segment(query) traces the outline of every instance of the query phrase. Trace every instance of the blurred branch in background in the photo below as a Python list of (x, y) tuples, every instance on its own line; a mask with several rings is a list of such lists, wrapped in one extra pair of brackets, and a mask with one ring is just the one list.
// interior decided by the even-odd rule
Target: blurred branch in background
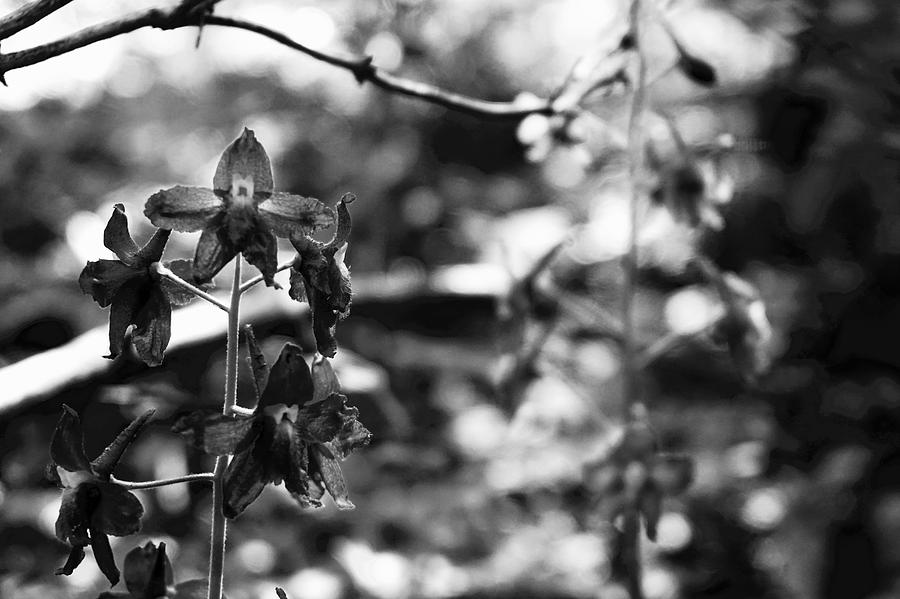
[[(212, 25), (240, 29), (258, 34), (320, 61), (351, 72), (360, 84), (367, 82), (387, 91), (420, 99), (455, 110), (484, 117), (521, 118), (531, 114), (553, 115), (559, 111), (551, 101), (534, 97), (512, 102), (491, 102), (470, 97), (427, 84), (392, 75), (372, 65), (373, 57), (349, 58), (332, 55), (311, 48), (267, 27), (244, 20), (213, 15), (212, 10), (218, 0), (184, 0), (181, 4), (169, 10), (154, 8), (84, 29), (56, 41), (20, 51), (0, 55), (0, 82), (5, 83), (5, 73), (11, 70), (23, 68), (84, 47), (147, 27), (169, 30), (187, 27)], [(34, 3), (16, 11), (0, 21), (0, 40), (26, 28), (67, 3), (56, 0), (46, 0)]]

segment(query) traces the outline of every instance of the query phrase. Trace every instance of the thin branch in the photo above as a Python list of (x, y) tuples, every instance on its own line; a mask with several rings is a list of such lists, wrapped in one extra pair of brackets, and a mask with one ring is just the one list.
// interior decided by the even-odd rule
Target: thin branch
[(527, 103), (486, 101), (446, 90), (430, 84), (415, 81), (387, 73), (372, 64), (372, 57), (340, 57), (310, 48), (281, 33), (264, 26), (244, 20), (208, 14), (209, 1), (187, 0), (173, 9), (151, 9), (84, 29), (56, 41), (20, 51), (0, 55), (0, 82), (7, 72), (32, 65), (95, 43), (147, 27), (169, 30), (193, 26), (218, 26), (245, 30), (262, 36), (320, 61), (351, 72), (360, 84), (367, 82), (386, 91), (419, 99), (454, 110), (483, 117), (518, 119), (531, 114), (553, 115), (557, 112), (548, 98)]
[(130, 490), (148, 489), (182, 483), (197, 482), (213, 482), (213, 473), (202, 473), (192, 474), (166, 479), (136, 482), (121, 480), (111, 476), (111, 481)]
[(27, 28), (71, 2), (73, 0), (35, 0), (35, 1), (21, 6), (0, 20), (0, 40), (5, 39)]

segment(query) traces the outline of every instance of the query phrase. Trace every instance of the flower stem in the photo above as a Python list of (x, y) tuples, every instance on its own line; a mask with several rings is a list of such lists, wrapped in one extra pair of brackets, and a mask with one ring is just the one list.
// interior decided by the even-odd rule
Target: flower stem
[[(221, 456), (216, 459), (213, 481), (213, 499), (211, 541), (209, 573), (208, 599), (222, 599), (226, 532), (226, 521), (223, 511), (224, 500), (223, 491), (224, 474), (228, 464), (228, 456)], [(241, 289), (241, 255), (234, 259), (234, 275), (231, 293), (227, 334), (226, 357), (226, 377), (223, 407), (223, 414), (230, 415), (236, 403), (237, 393), (238, 347)]]
[[(263, 275), (256, 275), (240, 285), (239, 292), (243, 293), (264, 280)], [(294, 263), (294, 259), (278, 266), (275, 272), (277, 273), (289, 269)]]
[(172, 478), (138, 482), (121, 480), (111, 476), (111, 482), (124, 487), (130, 490), (148, 489), (182, 483), (212, 481), (214, 475), (210, 472), (205, 473), (199, 473), (186, 475)]
[[(643, 123), (646, 101), (646, 82), (647, 70), (642, 50), (640, 24), (642, 15), (641, 0), (632, 0), (630, 11), (630, 28), (634, 42), (637, 76), (635, 81), (628, 126), (629, 176), (631, 187), (629, 202), (629, 226), (628, 249), (623, 261), (624, 280), (622, 301), (623, 353), (622, 417), (625, 422), (633, 421), (636, 415), (644, 411), (638, 393), (634, 301), (637, 290), (639, 210), (641, 188), (639, 184), (644, 160)], [(642, 567), (640, 559), (641, 531), (639, 516), (636, 509), (628, 509), (624, 515), (624, 525), (621, 532), (619, 551), (626, 586), (631, 599), (643, 599), (642, 578)]]
[(226, 312), (230, 311), (228, 305), (211, 295), (179, 277), (167, 267), (163, 266), (160, 262), (155, 262), (152, 267), (159, 275), (166, 278), (172, 282), (221, 309)]

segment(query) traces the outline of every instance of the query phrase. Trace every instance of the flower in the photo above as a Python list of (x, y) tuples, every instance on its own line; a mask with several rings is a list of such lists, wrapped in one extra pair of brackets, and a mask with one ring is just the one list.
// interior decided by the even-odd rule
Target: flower
[(333, 357), (336, 352), (335, 328), (338, 319), (348, 315), (351, 298), (351, 285), (349, 273), (344, 261), (352, 224), (347, 204), (356, 199), (352, 194), (345, 194), (337, 206), (337, 228), (333, 239), (328, 244), (322, 244), (303, 235), (292, 235), (290, 239), (298, 254), (291, 269), (289, 294), (296, 301), (308, 301), (312, 315), (313, 329), (318, 351), (324, 356)]
[(643, 517), (648, 538), (655, 541), (658, 522), (661, 514), (662, 497), (680, 494), (689, 486), (693, 477), (693, 466), (689, 457), (677, 454), (657, 453), (655, 435), (645, 423), (636, 422), (628, 425), (608, 455), (587, 465), (586, 474), (589, 487), (599, 496), (598, 510), (603, 519), (610, 520), (621, 514), (633, 511), (638, 513)]
[(235, 454), (224, 475), (224, 514), (234, 519), (259, 496), (266, 484), (283, 482), (292, 496), (302, 507), (318, 507), (326, 489), (340, 509), (353, 509), (339, 463), (355, 449), (368, 443), (371, 434), (357, 419), (359, 410), (348, 405), (346, 396), (340, 394), (338, 381), (328, 361), (323, 358), (315, 362), (311, 372), (303, 358), (299, 346), (287, 343), (270, 372), (250, 330), (247, 326), (246, 337), (258, 403), (251, 417), (236, 417), (220, 414), (208, 415), (197, 412), (177, 421), (172, 430), (184, 434), (197, 447), (213, 455)]
[(712, 339), (723, 343), (728, 347), (732, 360), (744, 381), (749, 384), (754, 384), (768, 371), (772, 363), (772, 329), (766, 314), (765, 305), (757, 290), (752, 284), (733, 273), (720, 271), (713, 263), (699, 256), (695, 262), (709, 281), (713, 284), (723, 304), (724, 312), (714, 326), (712, 333)]
[(207, 282), (240, 252), (248, 262), (260, 270), (268, 286), (275, 286), (274, 277), (277, 267), (277, 236), (285, 238), (330, 226), (334, 220), (333, 210), (315, 199), (275, 191), (270, 161), (263, 147), (256, 139), (253, 131), (245, 128), (242, 135), (225, 150), (218, 164), (213, 181), (213, 189), (179, 186), (159, 191), (148, 199), (144, 213), (155, 226), (186, 232), (203, 230), (194, 255), (193, 278), (199, 282)]
[[(189, 303), (195, 297), (161, 276), (152, 265), (159, 262), (170, 232), (160, 228), (140, 250), (131, 237), (123, 204), (116, 204), (104, 232), (104, 245), (117, 255), (117, 260), (103, 259), (87, 263), (79, 278), (79, 285), (84, 293), (89, 293), (101, 307), (111, 306), (109, 331), (110, 353), (107, 358), (116, 358), (124, 347), (126, 332), (131, 325), (135, 326), (131, 337), (140, 359), (150, 366), (157, 366), (162, 362), (171, 334), (171, 308)], [(191, 272), (191, 263), (187, 260), (175, 260), (165, 265), (175, 273), (182, 276)]]
[(157, 599), (161, 598), (182, 599), (207, 599), (208, 582), (204, 579), (193, 579), (174, 585), (174, 577), (171, 563), (166, 554), (166, 546), (163, 541), (157, 546), (148, 541), (143, 547), (136, 547), (126, 555), (124, 563), (124, 576), (127, 593), (104, 592), (99, 595), (98, 599)]
[(110, 481), (111, 474), (124, 452), (156, 411), (149, 410), (129, 424), (93, 463), (85, 456), (81, 424), (77, 413), (68, 406), (63, 404), (63, 413), (52, 437), (50, 451), (52, 462), (49, 474), (63, 486), (62, 501), (56, 527), (57, 537), (72, 547), (66, 564), (55, 572), (69, 576), (85, 557), (84, 547), (90, 544), (97, 564), (113, 586), (119, 581), (119, 575), (107, 535), (124, 536), (139, 532), (143, 508), (138, 498), (122, 486)]

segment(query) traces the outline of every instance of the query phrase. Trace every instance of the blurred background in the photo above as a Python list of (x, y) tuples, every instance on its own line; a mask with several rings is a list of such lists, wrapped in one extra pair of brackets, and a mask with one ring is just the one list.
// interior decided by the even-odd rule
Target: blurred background
[[(95, 353), (102, 354), (106, 314), (78, 289), (77, 278), (86, 261), (106, 256), (101, 234), (114, 203), (123, 202), (139, 243), (153, 231), (140, 214), (150, 193), (177, 184), (209, 186), (222, 149), (247, 125), (270, 152), (277, 188), (335, 203), (346, 190), (357, 194), (349, 256), (355, 295), (350, 317), (338, 326), (337, 373), (375, 439), (343, 465), (356, 511), (300, 510), (281, 487), (271, 487), (230, 527), (226, 587), (230, 599), (271, 597), (277, 583), (294, 599), (473, 597), (628, 597), (613, 577), (612, 525), (598, 520), (581, 472), (584, 461), (614, 431), (622, 400), (616, 318), (623, 286), (619, 260), (627, 247), (627, 158), (623, 152), (630, 95), (619, 87), (587, 98), (575, 132), (539, 115), (519, 121), (476, 118), (358, 84), (351, 75), (248, 33), (207, 27), (198, 46), (196, 29), (136, 32), (7, 74), (0, 103), (0, 366), (16, 364), (101, 327)], [(640, 389), (664, 449), (690, 454), (696, 465), (695, 483), (685, 495), (665, 501), (657, 542), (643, 544), (647, 598), (883, 598), (900, 596), (900, 302), (900, 207), (897, 182), (900, 151), (900, 4), (876, 0), (676, 0), (653, 3), (683, 45), (714, 68), (719, 84), (709, 89), (684, 76), (671, 38), (651, 15), (646, 28), (651, 104), (646, 136), (670, 162), (674, 129), (688, 148), (718, 147), (714, 184), (721, 229), (691, 230), (654, 202), (643, 206), (637, 316), (640, 348), (671, 338), (641, 372)], [(405, 0), (308, 2), (224, 0), (216, 11), (267, 25), (312, 47), (344, 55), (370, 54), (382, 69), (484, 99), (527, 102), (560, 89), (578, 58), (609, 54), (626, 30), (625, 0)], [(68, 552), (53, 536), (60, 492), (44, 477), (49, 440), (63, 402), (81, 412), (93, 457), (133, 415), (157, 407), (158, 420), (126, 456), (119, 476), (136, 481), (209, 469), (210, 459), (191, 450), (167, 428), (179, 414), (220, 403), (225, 322), (219, 313), (185, 328), (163, 367), (150, 371), (136, 363), (89, 375), (34, 398), (9, 385), (0, 413), (0, 597), (95, 597), (107, 584), (90, 558), (70, 577), (52, 576)], [(772, 327), (770, 373), (749, 389), (723, 348), (703, 333), (722, 310), (716, 295), (688, 264), (700, 253), (757, 287)], [(138, 492), (147, 512), (139, 538), (111, 539), (118, 559), (145, 540), (166, 541), (179, 580), (205, 576), (210, 492), (200, 485)], [(3, 52), (25, 49), (155, 2), (135, 0), (122, 7), (98, 0), (79, 0), (3, 43)], [(289, 338), (315, 349), (300, 306), (257, 289), (246, 306), (270, 361)], [(498, 319), (498, 306), (521, 307), (515, 284), (560, 241), (564, 247), (536, 279), (543, 300)], [(166, 257), (190, 257), (197, 236), (179, 234), (170, 241)], [(79, 352), (59, 352), (60, 369), (78, 365)], [(21, 3), (3, 1), (4, 14)]]

